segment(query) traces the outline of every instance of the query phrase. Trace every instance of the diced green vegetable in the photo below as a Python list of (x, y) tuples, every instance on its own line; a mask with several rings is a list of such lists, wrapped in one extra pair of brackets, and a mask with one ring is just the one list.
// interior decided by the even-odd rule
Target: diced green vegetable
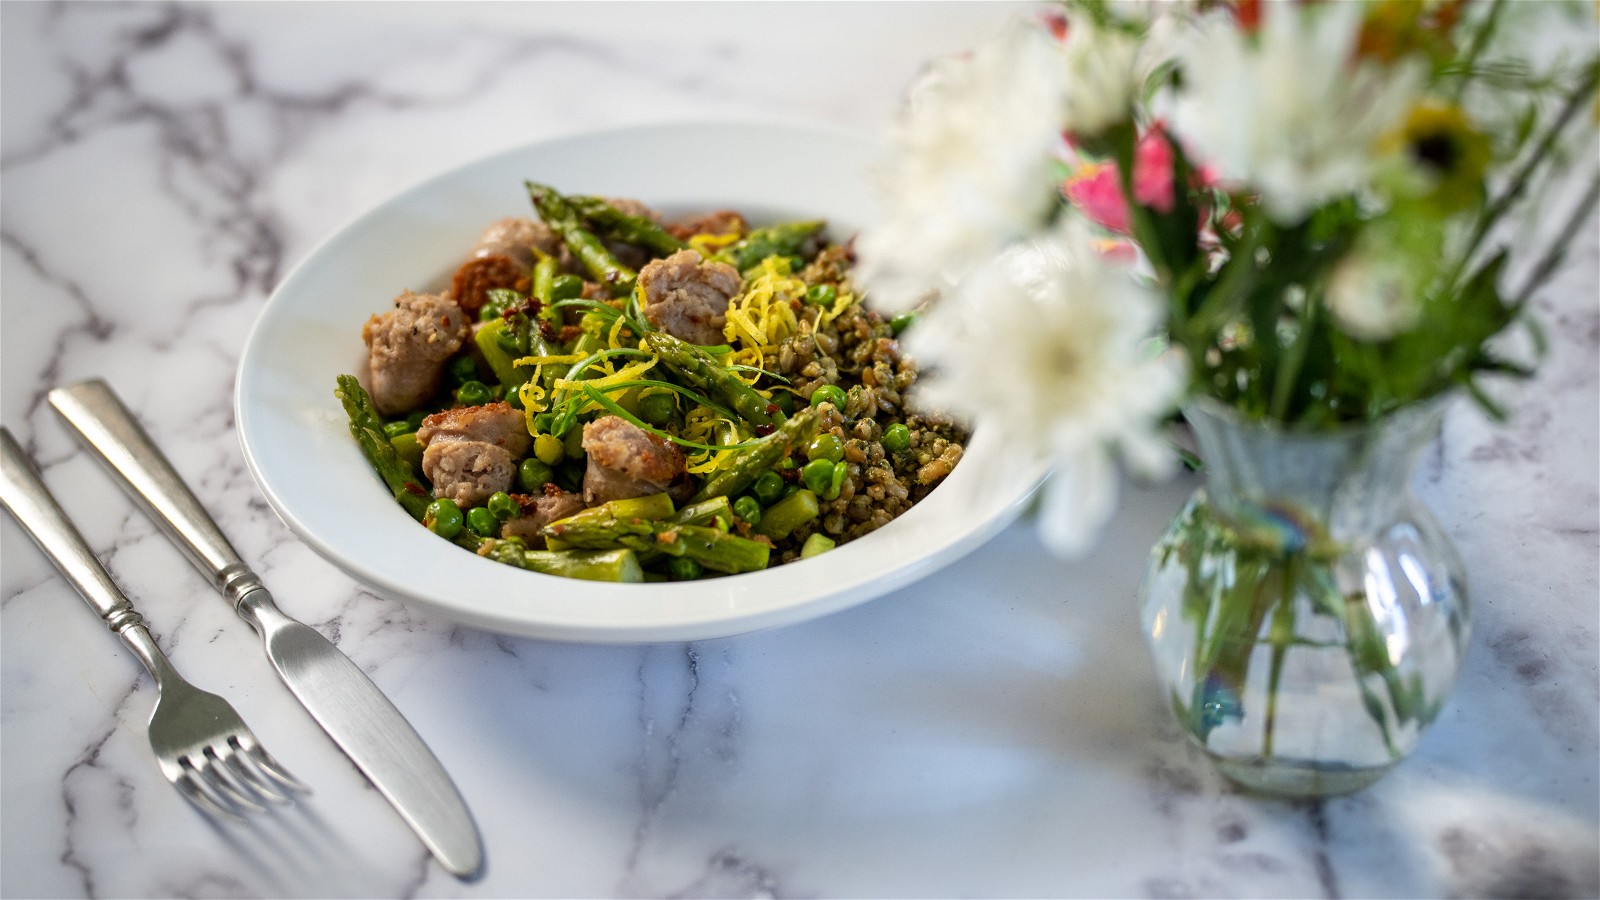
[(836, 541), (819, 532), (814, 532), (808, 536), (801, 548), (800, 557), (807, 558), (821, 554), (836, 547)]
[(820, 505), (816, 494), (809, 490), (799, 490), (766, 510), (760, 523), (753, 527), (756, 532), (774, 540), (782, 540), (801, 525), (814, 519), (820, 514)]

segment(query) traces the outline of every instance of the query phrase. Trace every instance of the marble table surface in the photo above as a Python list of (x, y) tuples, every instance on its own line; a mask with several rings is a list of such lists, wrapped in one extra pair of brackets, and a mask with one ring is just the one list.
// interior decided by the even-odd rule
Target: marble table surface
[[(427, 174), (530, 140), (643, 121), (780, 116), (866, 129), (878, 127), (922, 59), (968, 45), (1010, 11), (995, 5), (5, 4), (1, 9), (0, 244), (0, 412), (183, 672), (228, 699), (316, 794), (301, 805), (239, 826), (209, 824), (158, 777), (144, 733), (153, 685), (8, 518), (4, 523), (0, 631), (0, 894), (7, 896), (204, 896), (1595, 896), (1600, 893), (1597, 547), (1600, 316), (1595, 231), (1539, 307), (1553, 344), (1540, 378), (1509, 391), (1516, 417), (1503, 428), (1456, 407), (1416, 483), (1467, 559), (1477, 616), (1470, 654), (1452, 698), (1416, 755), (1367, 792), (1320, 803), (1283, 803), (1251, 798), (1226, 786), (1169, 721), (1137, 625), (1134, 597), (1147, 548), (1193, 483), (1135, 489), (1097, 552), (1076, 564), (1050, 559), (1024, 522), (934, 578), (821, 621), (686, 645), (596, 646), (548, 643), (476, 631), (374, 595), (299, 544), (265, 504), (247, 473), (231, 420), (232, 376), (246, 332), (285, 270), (352, 217)], [(110, 378), (291, 614), (335, 640), (404, 711), (453, 774), (483, 830), (489, 869), (475, 885), (446, 876), (283, 689), (248, 630), (74, 443), (41, 398), (50, 386), (93, 375)]]

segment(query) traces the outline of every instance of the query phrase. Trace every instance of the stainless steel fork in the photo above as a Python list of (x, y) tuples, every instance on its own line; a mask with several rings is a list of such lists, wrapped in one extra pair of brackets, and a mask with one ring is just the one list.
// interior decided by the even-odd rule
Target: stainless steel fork
[(178, 674), (146, 629), (141, 616), (113, 582), (42, 481), (8, 430), (0, 427), (0, 500), (88, 603), (133, 652), (155, 679), (159, 694), (149, 722), (149, 739), (163, 775), (198, 807), (224, 818), (240, 819), (237, 810), (258, 811), (266, 809), (256, 798), (282, 803), (290, 802), (293, 793), (310, 791), (266, 752), (230, 705), (220, 697), (194, 687)]

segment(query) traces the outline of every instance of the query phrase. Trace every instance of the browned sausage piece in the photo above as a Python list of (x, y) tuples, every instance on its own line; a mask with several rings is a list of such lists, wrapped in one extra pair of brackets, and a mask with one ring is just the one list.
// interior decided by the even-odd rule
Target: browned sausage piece
[(434, 486), (434, 496), (451, 499), (464, 508), (482, 504), (493, 493), (510, 489), (515, 474), (517, 459), (526, 453), (530, 442), (522, 412), (503, 402), (448, 410), (425, 417), (417, 432), (417, 438), (424, 448), (421, 468)]
[(393, 309), (371, 317), (362, 329), (362, 336), (369, 349), (369, 367), (373, 401), (380, 412), (390, 415), (406, 412), (428, 399), (439, 387), (445, 361), (459, 350), (470, 332), (469, 320), (454, 303), (438, 295), (412, 293), (409, 289), (395, 299)]
[(592, 506), (613, 500), (634, 498), (667, 491), (679, 502), (693, 494), (694, 486), (687, 473), (685, 457), (681, 449), (671, 442), (645, 431), (617, 416), (607, 416), (586, 424), (583, 433), (583, 448), (587, 454), (588, 464), (583, 487), (584, 501)]
[(682, 250), (669, 257), (651, 262), (640, 271), (639, 282), (645, 297), (644, 314), (657, 328), (691, 343), (705, 345), (725, 343), (723, 332), (729, 300), (739, 292), (741, 283), (738, 271), (726, 263), (703, 261), (698, 253), (692, 250)]
[(477, 311), (487, 300), (487, 291), (497, 289), (529, 290), (528, 281), (536, 260), (535, 248), (546, 254), (560, 255), (563, 243), (545, 223), (526, 218), (511, 217), (494, 222), (482, 234), (466, 262), (459, 267), (452, 280), (451, 295), (461, 307), (469, 313)]
[(732, 210), (717, 210), (700, 215), (677, 220), (667, 225), (666, 230), (681, 240), (687, 240), (691, 237), (701, 234), (720, 235), (734, 234), (742, 236), (749, 231), (748, 223), (741, 214)]

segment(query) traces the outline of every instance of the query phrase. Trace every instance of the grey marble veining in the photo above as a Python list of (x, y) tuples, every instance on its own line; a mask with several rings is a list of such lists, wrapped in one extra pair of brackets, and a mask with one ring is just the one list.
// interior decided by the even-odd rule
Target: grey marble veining
[[(1026, 526), (1014, 527), (937, 578), (823, 620), (737, 638), (644, 647), (566, 646), (478, 632), (374, 596), (296, 542), (258, 495), (233, 434), (231, 381), (245, 334), (273, 285), (326, 235), (410, 182), (525, 141), (641, 121), (761, 115), (875, 128), (923, 58), (966, 45), (1007, 11), (988, 5), (4, 4), (0, 14), (0, 412), (179, 666), (199, 685), (226, 695), (278, 757), (317, 788), (311, 801), (240, 827), (208, 825), (158, 777), (143, 733), (154, 687), (7, 518), (0, 529), (0, 894), (7, 896), (1141, 896), (1595, 896), (1600, 893), (1600, 370), (1600, 239), (1592, 226), (1566, 274), (1536, 304), (1552, 346), (1539, 378), (1507, 389), (1514, 421), (1498, 427), (1464, 406), (1453, 410), (1416, 483), (1467, 559), (1475, 610), (1473, 646), (1453, 698), (1415, 756), (1369, 791), (1321, 803), (1278, 803), (1242, 796), (1223, 783), (1168, 719), (1138, 629), (1133, 600), (1146, 550), (1193, 484), (1137, 489), (1093, 559), (1073, 565), (1049, 559)], [(110, 378), (290, 613), (334, 639), (404, 710), (455, 777), (486, 837), (489, 874), (474, 886), (449, 879), (281, 687), (249, 631), (70, 439), (41, 400), (50, 386), (92, 374)]]

